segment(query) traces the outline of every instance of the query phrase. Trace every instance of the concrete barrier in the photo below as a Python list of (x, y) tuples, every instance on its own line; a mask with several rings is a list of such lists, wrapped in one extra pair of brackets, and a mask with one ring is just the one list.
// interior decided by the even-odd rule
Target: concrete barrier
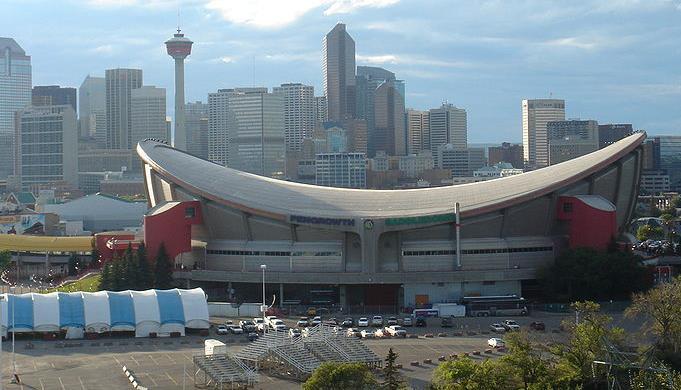
[(428, 333), (423, 336), (426, 338), (433, 338), (434, 336), (432, 333)]
[(458, 359), (458, 354), (454, 353), (455, 354), (451, 354), (450, 353), (449, 358), (453, 360)]
[(446, 337), (449, 336), (445, 333), (438, 333), (438, 337)]
[(413, 361), (409, 363), (411, 364), (409, 365), (414, 366), (418, 366), (421, 364), (417, 361)]
[(438, 361), (442, 362), (445, 361), (446, 361), (446, 357), (444, 356), (440, 356), (439, 358), (438, 356)]
[(490, 349), (486, 349), (485, 352), (487, 354), (492, 354), (492, 350)]
[(472, 354), (476, 356), (480, 356), (481, 355), (480, 351), (473, 351)]

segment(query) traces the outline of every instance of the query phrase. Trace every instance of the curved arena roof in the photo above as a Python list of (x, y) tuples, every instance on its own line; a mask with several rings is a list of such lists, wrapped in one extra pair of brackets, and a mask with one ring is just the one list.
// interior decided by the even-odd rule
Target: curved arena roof
[(636, 133), (603, 149), (563, 163), (518, 175), (482, 182), (453, 186), (418, 189), (396, 190), (372, 190), (333, 188), (289, 182), (256, 175), (228, 168), (199, 158), (156, 141), (146, 140), (138, 144), (137, 151), (144, 162), (165, 179), (196, 194), (225, 205), (257, 214), (263, 214), (284, 219), (288, 215), (312, 215), (322, 217), (351, 217), (386, 218), (440, 214), (453, 211), (454, 202), (460, 202), (463, 217), (477, 215), (517, 204), (539, 197), (583, 179), (593, 173), (605, 168), (631, 152), (645, 140), (645, 133)]

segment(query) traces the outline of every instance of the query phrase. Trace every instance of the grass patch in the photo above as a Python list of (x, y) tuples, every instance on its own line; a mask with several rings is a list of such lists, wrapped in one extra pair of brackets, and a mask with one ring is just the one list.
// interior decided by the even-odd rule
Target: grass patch
[(99, 291), (99, 287), (101, 278), (101, 274), (96, 274), (64, 285), (60, 287), (46, 290), (44, 292), (48, 293), (51, 292), (75, 292), (79, 291), (86, 292), (94, 292)]

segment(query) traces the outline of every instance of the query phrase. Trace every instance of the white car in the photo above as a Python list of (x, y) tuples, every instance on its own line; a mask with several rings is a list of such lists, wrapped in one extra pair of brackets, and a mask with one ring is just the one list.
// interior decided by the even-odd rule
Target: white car
[(361, 337), (361, 332), (356, 328), (348, 328), (346, 332), (346, 336), (349, 337)]
[(272, 319), (271, 326), (270, 324), (271, 329), (278, 331), (285, 331), (288, 329), (287, 328), (283, 321), (279, 319), (274, 319), (273, 321)]
[(358, 321), (358, 327), (367, 327), (369, 326), (369, 322), (368, 318), (364, 317), (360, 317)]
[(308, 317), (301, 317), (297, 322), (297, 326), (300, 327), (305, 327), (309, 326), (309, 321)]
[(386, 324), (387, 326), (398, 325), (398, 319), (395, 317), (389, 317)]
[(499, 333), (504, 333), (506, 330), (504, 326), (498, 323), (494, 323), (490, 325), (490, 329), (492, 332)]
[(409, 327), (413, 326), (413, 322), (411, 317), (405, 317), (402, 322), (402, 325), (405, 326), (409, 326)]
[(266, 323), (271, 326), (272, 322), (275, 320), (277, 320), (277, 317), (275, 316), (266, 316), (265, 319), (265, 323)]
[(406, 337), (407, 333), (405, 329), (398, 325), (392, 325), (387, 327), (386, 326), (385, 330), (390, 336), (395, 337)]
[(218, 327), (217, 325), (217, 334), (220, 335), (225, 335), (229, 333), (227, 326), (223, 325), (219, 325)]
[(310, 326), (314, 326), (313, 327), (321, 324), (322, 322), (322, 318), (319, 316), (315, 316), (310, 322)]
[(291, 328), (290, 330), (289, 328), (289, 337), (293, 338), (295, 337), (299, 337), (301, 336), (301, 332), (300, 329), (295, 328)]
[(383, 325), (383, 320), (382, 316), (373, 316), (371, 321), (371, 325), (375, 327), (382, 327)]
[(360, 332), (361, 338), (374, 338), (375, 336), (374, 332), (373, 332), (370, 330), (363, 330)]
[(228, 328), (231, 334), (243, 334), (244, 331), (243, 330), (240, 326), (236, 325), (229, 325)]
[(489, 339), (488, 340), (488, 345), (493, 348), (498, 348), (506, 346), (502, 338), (491, 338)]
[(374, 334), (375, 338), (383, 338), (389, 336), (388, 332), (383, 328), (379, 328), (374, 331)]
[(256, 331), (263, 332), (264, 332), (267, 327), (263, 318), (254, 318), (253, 321), (255, 323)]
[(513, 331), (520, 330), (520, 325), (514, 320), (505, 320), (504, 322), (503, 320), (502, 326), (508, 331)]

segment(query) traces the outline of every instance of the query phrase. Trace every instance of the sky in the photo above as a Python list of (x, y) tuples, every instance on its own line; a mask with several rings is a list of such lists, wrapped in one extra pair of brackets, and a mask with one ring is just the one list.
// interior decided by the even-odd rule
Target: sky
[(145, 84), (167, 88), (168, 115), (172, 115), (174, 66), (162, 43), (174, 34), (179, 19), (182, 30), (195, 44), (185, 66), (186, 101), (207, 101), (207, 94), (218, 89), (249, 86), (275, 86), (292, 81), (314, 85), (316, 95), (322, 95), (322, 37), (338, 22), (343, 22), (356, 43), (357, 65), (382, 66), (406, 82), (406, 106), (418, 109), (435, 108), (445, 101), (468, 110), (468, 142), (521, 142), (521, 100), (525, 98), (565, 98), (567, 118), (595, 119), (602, 123), (630, 123), (652, 135), (681, 134), (681, 0), (478, 0), (64, 0), (0, 0), (0, 35), (14, 38), (32, 58), (34, 85), (58, 85), (78, 87), (86, 75), (103, 76), (105, 69), (120, 67), (143, 68)]

